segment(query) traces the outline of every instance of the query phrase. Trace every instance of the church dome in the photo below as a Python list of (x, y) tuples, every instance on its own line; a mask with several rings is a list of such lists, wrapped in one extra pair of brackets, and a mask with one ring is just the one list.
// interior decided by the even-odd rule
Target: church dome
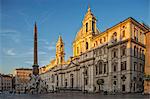
[(80, 39), (83, 35), (82, 29), (83, 30), (81, 27), (80, 29), (77, 33), (75, 40), (76, 40)]

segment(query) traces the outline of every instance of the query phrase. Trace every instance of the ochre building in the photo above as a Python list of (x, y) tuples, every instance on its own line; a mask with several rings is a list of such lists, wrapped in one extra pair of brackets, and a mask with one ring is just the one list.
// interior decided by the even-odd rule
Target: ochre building
[(145, 68), (145, 74), (144, 87), (144, 93), (146, 94), (150, 94), (150, 31), (149, 31), (145, 33), (146, 37), (146, 53), (145, 57), (146, 55)]
[(65, 53), (64, 48), (64, 44), (61, 36), (60, 36), (56, 45), (56, 57), (47, 65), (40, 68), (40, 75), (43, 80), (45, 80), (48, 85), (48, 91), (65, 90), (74, 90), (90, 92), (101, 92), (106, 91), (112, 93), (120, 93), (139, 92), (143, 92), (144, 89), (143, 84), (144, 79), (145, 51), (145, 37), (144, 33), (148, 30), (148, 27), (140, 23), (131, 17), (128, 18), (109, 28), (102, 32), (97, 27), (97, 20), (89, 7), (82, 22), (82, 25), (80, 29), (77, 33), (72, 45), (73, 49), (73, 56), (66, 61), (64, 59)]
[(26, 68), (16, 68), (14, 72), (15, 80), (15, 89), (17, 93), (25, 93), (26, 92), (26, 88), (28, 83), (30, 79), (30, 77), (32, 73), (32, 69)]

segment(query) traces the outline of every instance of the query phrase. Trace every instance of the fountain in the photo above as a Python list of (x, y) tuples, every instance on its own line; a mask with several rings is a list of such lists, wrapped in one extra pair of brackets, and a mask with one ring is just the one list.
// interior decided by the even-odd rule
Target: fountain
[(32, 69), (33, 73), (30, 75), (30, 79), (29, 82), (27, 86), (27, 93), (30, 93), (35, 94), (36, 92), (36, 94), (40, 93), (47, 92), (47, 86), (46, 82), (45, 82), (40, 78), (39, 73), (38, 57), (38, 50), (37, 46), (38, 48), (37, 43), (38, 43), (37, 38), (37, 27), (35, 22), (34, 31), (34, 63), (32, 67), (33, 67), (33, 71)]

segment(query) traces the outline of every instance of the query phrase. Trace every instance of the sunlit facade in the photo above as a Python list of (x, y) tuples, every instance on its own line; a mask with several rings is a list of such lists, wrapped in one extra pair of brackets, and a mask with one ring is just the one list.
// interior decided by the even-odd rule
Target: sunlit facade
[(145, 57), (146, 55), (145, 59), (146, 57), (145, 64), (145, 74), (144, 87), (144, 93), (146, 94), (150, 94), (150, 39), (149, 41), (150, 37), (150, 31), (149, 31), (145, 33), (146, 37), (146, 53)]
[(73, 57), (71, 57), (66, 62), (64, 59), (65, 54), (64, 51), (64, 45), (63, 41), (60, 36), (56, 45), (56, 58), (50, 62), (50, 64), (40, 68), (40, 74), (41, 78), (47, 82), (49, 90), (51, 91), (60, 90), (77, 90), (91, 92), (100, 92), (104, 91), (111, 92), (125, 93), (132, 92), (142, 92), (144, 88), (143, 85), (144, 70), (145, 60), (145, 37), (144, 33), (149, 29), (145, 25), (138, 22), (134, 19), (130, 17), (117, 24), (112, 27), (107, 29), (103, 33), (98, 29), (96, 25), (97, 20), (93, 13), (89, 7), (88, 10), (82, 22), (82, 25), (75, 38), (72, 45), (73, 49)]
[(30, 79), (30, 75), (32, 74), (32, 69), (26, 68), (17, 68), (17, 70), (16, 68), (14, 72), (15, 78), (15, 89), (17, 93), (24, 93), (26, 91), (26, 87)]
[(13, 76), (11, 74), (9, 75), (0, 74), (0, 92), (12, 92), (13, 88)]

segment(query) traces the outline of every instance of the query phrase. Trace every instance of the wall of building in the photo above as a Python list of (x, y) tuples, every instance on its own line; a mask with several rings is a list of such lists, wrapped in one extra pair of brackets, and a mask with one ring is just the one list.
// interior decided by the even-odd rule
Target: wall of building
[(146, 55), (145, 68), (144, 67), (145, 71), (145, 75), (144, 86), (144, 93), (146, 94), (150, 94), (150, 39), (149, 41), (150, 37), (150, 32), (147, 32), (146, 35)]
[(13, 90), (13, 79), (12, 81), (13, 77), (12, 75), (8, 75), (0, 74), (0, 91), (3, 92), (12, 92)]
[(15, 69), (14, 73), (15, 71), (15, 89), (17, 93), (24, 93), (26, 90), (27, 85), (30, 79), (30, 75), (32, 74), (32, 69), (24, 68), (17, 68), (19, 69)]
[[(130, 17), (103, 32), (99, 31), (96, 26), (96, 19), (89, 9), (82, 22), (82, 26), (77, 34), (75, 39), (73, 43), (73, 58), (66, 64), (56, 65), (51, 68), (46, 72), (41, 74), (41, 78), (47, 82), (50, 90), (67, 89), (74, 90), (78, 90), (92, 92), (101, 92), (103, 91), (124, 93), (135, 92), (142, 92), (143, 90), (144, 63), (145, 61), (145, 37), (144, 33), (147, 29), (134, 19)], [(92, 30), (92, 25), (89, 23), (93, 21), (94, 18), (94, 33)], [(88, 30), (86, 25), (88, 22), (89, 26)], [(87, 46), (87, 41), (88, 43), (88, 49)]]

